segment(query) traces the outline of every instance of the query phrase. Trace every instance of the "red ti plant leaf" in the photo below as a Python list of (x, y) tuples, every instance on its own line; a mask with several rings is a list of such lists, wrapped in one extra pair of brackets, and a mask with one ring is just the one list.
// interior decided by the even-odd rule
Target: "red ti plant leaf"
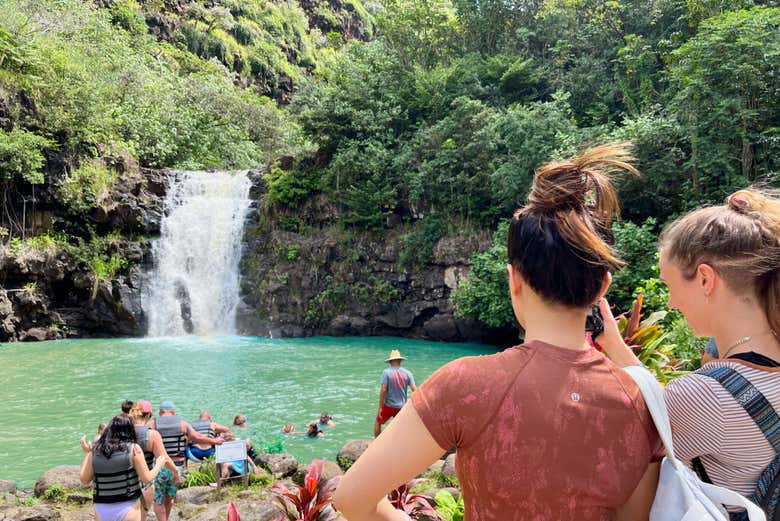
[(643, 304), (643, 294), (639, 293), (630, 313), (624, 334), (624, 338), (628, 341), (636, 332), (640, 324), (642, 306)]
[(417, 519), (420, 515), (425, 514), (429, 517), (434, 519), (443, 521), (443, 518), (436, 512), (431, 503), (432, 497), (421, 494), (411, 494), (410, 490), (423, 479), (413, 479), (407, 483), (403, 484), (388, 494), (388, 498), (393, 507), (404, 512), (413, 519)]
[(333, 502), (332, 495), (338, 481), (338, 477), (321, 482), (321, 477), (324, 460), (315, 460), (310, 467), (305, 477), (303, 486), (296, 485), (296, 490), (291, 490), (279, 481), (271, 488), (271, 492), (280, 503), (283, 509), (287, 511), (288, 503), (292, 505), (296, 511), (295, 515), (289, 514), (288, 519), (294, 521), (326, 521), (335, 517), (335, 513), (331, 512), (327, 517), (320, 519), (321, 514), (325, 513)]

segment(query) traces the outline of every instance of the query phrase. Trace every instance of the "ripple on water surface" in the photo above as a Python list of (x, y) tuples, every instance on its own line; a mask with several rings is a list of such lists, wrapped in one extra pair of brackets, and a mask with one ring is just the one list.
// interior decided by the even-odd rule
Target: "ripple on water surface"
[(338, 338), (270, 339), (255, 337), (178, 337), (174, 338), (74, 340), (28, 344), (0, 344), (0, 364), (3, 376), (0, 386), (0, 400), (5, 412), (0, 435), (0, 479), (16, 480), (20, 486), (30, 486), (43, 471), (60, 464), (80, 464), (81, 452), (78, 441), (81, 435), (95, 436), (98, 423), (109, 421), (123, 399), (149, 399), (155, 408), (164, 400), (173, 400), (183, 418), (192, 422), (203, 408), (210, 411), (215, 422), (228, 425), (237, 412), (247, 416), (250, 438), (259, 446), (274, 441), (282, 425), (291, 421), (300, 431), (323, 411), (330, 412), (337, 424), (324, 438), (313, 440), (300, 436), (284, 437), (285, 448), (305, 463), (318, 456), (333, 459), (341, 446), (349, 439), (371, 437), (378, 399), (379, 380), (388, 351), (397, 348), (409, 359), (403, 364), (413, 372), (418, 384), (444, 364), (459, 357), (493, 352), (493, 348), (484, 345), (435, 343), (393, 338)]

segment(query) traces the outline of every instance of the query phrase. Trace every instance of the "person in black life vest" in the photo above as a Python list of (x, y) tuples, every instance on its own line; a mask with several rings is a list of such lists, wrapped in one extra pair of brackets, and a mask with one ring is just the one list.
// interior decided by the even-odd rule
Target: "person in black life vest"
[[(160, 433), (148, 427), (152, 420), (152, 404), (146, 400), (140, 400), (135, 403), (130, 415), (134, 422), (137, 443), (142, 448), (147, 465), (151, 470), (157, 457), (164, 456), (166, 461), (164, 468), (171, 472), (175, 482), (179, 483), (181, 479), (173, 462), (167, 455)], [(149, 510), (152, 506), (155, 488), (153, 482), (143, 482), (142, 487), (142, 514), (141, 521), (145, 521)]]
[(84, 457), (80, 470), (80, 480), (85, 485), (94, 482), (93, 499), (97, 521), (140, 521), (142, 514), (140, 499), (142, 494), (141, 483), (154, 480), (168, 457), (159, 456), (151, 470), (147, 466), (141, 447), (137, 446), (133, 422), (127, 414), (121, 414), (114, 417), (93, 447), (82, 437), (81, 441)]
[[(207, 411), (202, 411), (199, 416), (199, 419), (191, 423), (192, 427), (200, 434), (210, 438), (214, 438), (219, 435), (223, 435), (231, 430), (227, 426), (221, 425), (212, 421), (211, 414)], [(187, 452), (188, 459), (195, 461), (200, 461), (211, 456), (215, 453), (214, 445), (210, 444), (204, 444), (195, 442), (188, 445)]]
[[(150, 422), (149, 426), (160, 433), (166, 452), (178, 469), (182, 469), (186, 464), (186, 449), (188, 441), (212, 445), (221, 445), (224, 441), (223, 437), (210, 438), (199, 433), (187, 422), (176, 415), (175, 405), (169, 401), (164, 401), (159, 407), (159, 416)], [(178, 488), (178, 484), (173, 474), (167, 469), (162, 469), (155, 479), (154, 505), (155, 513), (158, 521), (168, 521), (173, 504)]]

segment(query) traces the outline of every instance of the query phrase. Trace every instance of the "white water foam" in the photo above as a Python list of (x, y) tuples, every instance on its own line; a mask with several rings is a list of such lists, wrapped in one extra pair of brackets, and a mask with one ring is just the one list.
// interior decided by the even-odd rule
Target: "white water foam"
[(249, 192), (251, 184), (245, 172), (210, 172), (183, 171), (175, 173), (167, 193), (160, 237), (153, 246), (154, 267), (148, 278), (147, 288), (143, 298), (143, 308), (148, 317), (148, 336), (178, 336), (190, 333), (198, 335), (235, 334), (236, 312), (240, 302), (239, 289), (239, 262), (241, 257), (244, 222), (250, 205)]

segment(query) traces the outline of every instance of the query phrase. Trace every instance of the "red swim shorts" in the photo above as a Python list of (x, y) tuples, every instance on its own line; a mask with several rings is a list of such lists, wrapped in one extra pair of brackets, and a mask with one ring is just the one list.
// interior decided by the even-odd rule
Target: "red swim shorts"
[(394, 408), (383, 404), (379, 410), (376, 417), (376, 421), (381, 425), (385, 424), (389, 419), (396, 416), (400, 412), (401, 408)]

